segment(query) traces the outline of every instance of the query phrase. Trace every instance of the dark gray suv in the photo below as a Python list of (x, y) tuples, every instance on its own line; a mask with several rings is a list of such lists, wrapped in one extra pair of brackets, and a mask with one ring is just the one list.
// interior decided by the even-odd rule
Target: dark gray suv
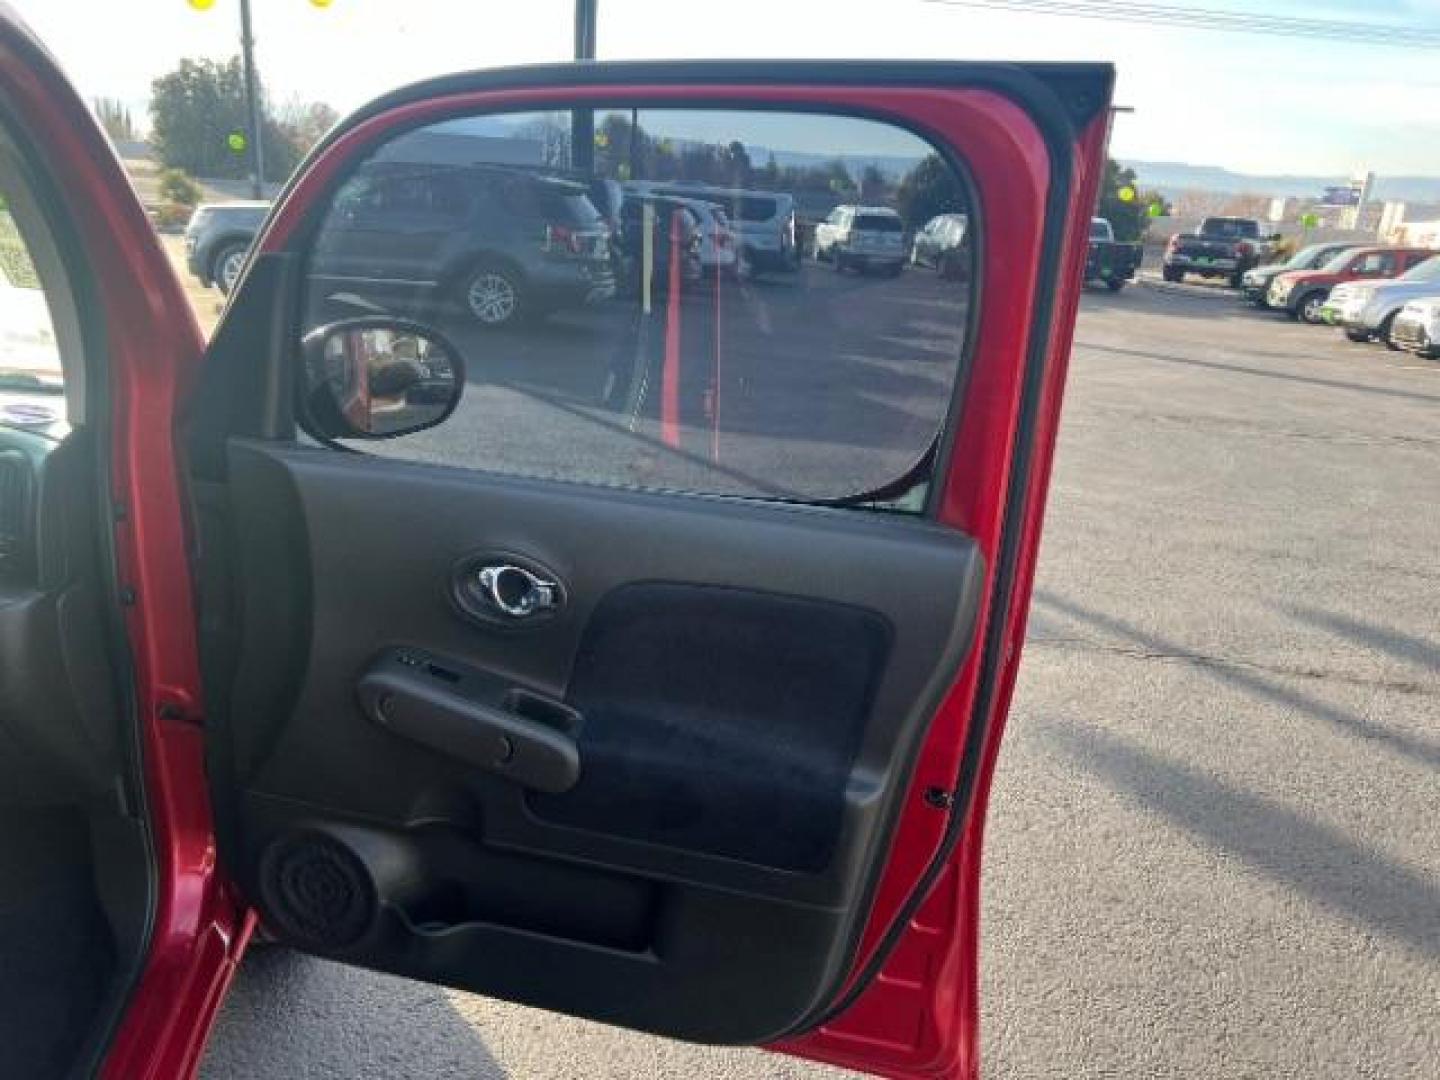
[(311, 302), (338, 294), (356, 294), (382, 304), (452, 304), (484, 327), (500, 327), (565, 307), (578, 306), (614, 295), (615, 279), (610, 256), (610, 231), (581, 184), (521, 167), (419, 164), (384, 161), (363, 166), (340, 190), (316, 244), (308, 276), (322, 291)]
[(269, 202), (236, 202), (215, 204), (202, 204), (195, 209), (185, 230), (184, 237), (189, 271), (205, 285), (218, 287), (222, 293), (228, 294), (238, 278), (249, 249), (270, 207)]

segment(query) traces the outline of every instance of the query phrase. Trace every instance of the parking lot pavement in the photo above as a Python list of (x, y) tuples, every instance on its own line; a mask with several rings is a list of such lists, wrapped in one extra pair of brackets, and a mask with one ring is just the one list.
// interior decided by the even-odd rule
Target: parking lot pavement
[[(948, 405), (966, 320), (965, 289), (928, 271), (893, 277), (846, 274), (809, 262), (797, 274), (774, 274), (749, 283), (698, 281), (677, 297), (672, 334), (666, 332), (669, 298), (658, 296), (649, 317), (629, 298), (568, 310), (507, 330), (483, 330), (453, 311), (426, 305), (416, 314), (445, 333), (465, 356), (468, 386), (455, 416), (439, 427), (381, 448), (380, 452), (517, 473), (657, 488), (796, 498), (850, 494), (882, 485), (909, 471), (928, 448)], [(667, 378), (674, 381), (674, 445), (666, 442), (662, 405)]]
[[(1116, 295), (1089, 293), (1082, 308), (1030, 634), (991, 809), (982, 950), (984, 1070), (989, 1077), (1361, 1077), (1430, 1080), (1440, 1048), (1440, 666), (1440, 426), (1440, 367), (1236, 306), (1141, 286)], [(210, 1046), (204, 1077), (824, 1077), (835, 1071), (748, 1051), (704, 1050), (272, 951), (248, 960)]]

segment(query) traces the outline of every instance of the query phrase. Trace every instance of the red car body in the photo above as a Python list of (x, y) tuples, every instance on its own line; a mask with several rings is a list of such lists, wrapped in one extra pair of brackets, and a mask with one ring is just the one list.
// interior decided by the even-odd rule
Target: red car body
[[(257, 261), (294, 250), (314, 209), (356, 159), (394, 131), (461, 112), (556, 108), (612, 101), (815, 108), (894, 118), (964, 152), (987, 215), (979, 274), (985, 286), (965, 390), (944, 455), (966, 467), (947, 470), (934, 521), (976, 540), (988, 568), (977, 641), (940, 696), (908, 782), (907, 810), (896, 824), (847, 974), (816, 1021), (773, 1044), (788, 1052), (899, 1078), (976, 1076), (978, 910), (984, 812), (1021, 650), (1093, 204), (1105, 159), (1109, 75), (1103, 68), (1055, 70), (1057, 87), (1073, 76), (1071, 98), (1043, 87), (1044, 69), (907, 72), (900, 67), (858, 65), (836, 74), (823, 65), (698, 70), (689, 81), (664, 65), (612, 72), (592, 66), (551, 70), (530, 78), (441, 82), (370, 109), (332, 135), (290, 182), (259, 238)], [(153, 905), (149, 948), (105, 1057), (103, 1075), (126, 1080), (193, 1076), (210, 1026), (257, 922), (256, 910), (217, 846), (212, 785), (206, 767), (206, 702), (197, 642), (195, 523), (177, 431), (202, 377), (208, 354), (188, 302), (123, 172), (83, 102), (24, 29), (7, 20), (0, 37), (0, 94), (7, 116), (36, 151), (87, 248), (107, 337), (109, 498), (113, 503), (113, 567), (131, 668), (130, 683), (153, 854)], [(252, 317), (243, 279), (226, 316), (226, 325)], [(1039, 114), (1025, 96), (1047, 100)]]
[[(1313, 322), (1318, 320), (1318, 309), (1334, 286), (1349, 281), (1390, 278), (1400, 274), (1435, 254), (1427, 249), (1382, 246), (1356, 247), (1344, 253), (1340, 269), (1329, 269), (1290, 271), (1277, 275), (1270, 285), (1269, 306)], [(1317, 315), (1312, 318), (1307, 312), (1313, 310)]]

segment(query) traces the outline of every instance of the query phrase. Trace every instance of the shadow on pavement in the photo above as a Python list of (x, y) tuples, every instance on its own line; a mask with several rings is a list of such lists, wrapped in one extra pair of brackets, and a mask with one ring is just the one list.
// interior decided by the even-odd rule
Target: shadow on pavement
[(1286, 605), (1278, 609), (1290, 616), (1309, 625), (1336, 633), (1368, 648), (1380, 651), (1396, 659), (1417, 665), (1432, 672), (1440, 672), (1440, 649), (1433, 642), (1348, 616), (1299, 605)]
[(1134, 800), (1167, 821), (1337, 913), (1395, 939), (1431, 960), (1440, 957), (1440, 887), (1422, 876), (1396, 864), (1339, 831), (1140, 746), (1120, 736), (1084, 726), (1062, 726), (1049, 720), (1033, 725), (1043, 739), (1115, 791)]
[[(1326, 723), (1347, 735), (1373, 743), (1433, 769), (1440, 769), (1440, 744), (1369, 723), (1362, 717), (1279, 684), (1278, 677), (1268, 677), (1251, 665), (1223, 658), (1200, 656), (1158, 635), (1141, 630), (1118, 618), (1090, 610), (1078, 604), (1042, 590), (1035, 590), (1035, 603), (1130, 641), (1140, 648), (1135, 651), (1147, 657), (1190, 661), (1246, 692)], [(1288, 678), (1306, 678), (1306, 672), (1296, 672)]]
[(400, 1077), (423, 1077), (438, 1080), (500, 1080), (507, 1075), (473, 1027), (457, 1014), (442, 988), (315, 959), (278, 947), (252, 949), (245, 959), (217, 1021), (199, 1074), (205, 1080), (294, 1080), (298, 1077), (344, 1077), (348, 1080), (393, 1080)]
[[(1440, 396), (1354, 383), (1312, 376), (1297, 375), (1279, 371), (1263, 369), (1180, 356), (1161, 354), (1146, 350), (1122, 348), (1077, 340), (1075, 344), (1077, 348), (1201, 368), (1279, 380), (1326, 388), (1429, 403), (1440, 403)], [(1272, 359), (1270, 354), (1254, 353), (1259, 359)]]

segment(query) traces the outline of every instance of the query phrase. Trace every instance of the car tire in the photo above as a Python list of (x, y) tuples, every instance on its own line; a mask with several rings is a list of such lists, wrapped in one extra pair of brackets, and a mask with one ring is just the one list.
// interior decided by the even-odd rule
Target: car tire
[(844, 256), (833, 251), (830, 256), (834, 269), (837, 274), (842, 274), (851, 267)]
[(1294, 306), (1294, 310), (1301, 321), (1314, 325), (1318, 325), (1322, 322), (1320, 312), (1327, 298), (1324, 290), (1313, 290), (1300, 298)]
[(1362, 330), (1347, 328), (1344, 331), (1345, 337), (1350, 341), (1356, 343), (1365, 343), (1371, 340), (1371, 336), (1369, 332)]
[(1183, 271), (1170, 267), (1162, 267), (1162, 276), (1164, 281), (1170, 283), (1178, 283), (1183, 279), (1184, 273)]
[(1389, 350), (1399, 351), (1400, 347), (1392, 340), (1391, 333), (1396, 316), (1398, 312), (1389, 315), (1383, 320), (1377, 330), (1376, 339), (1384, 343)]
[(488, 329), (499, 329), (516, 325), (529, 314), (530, 305), (526, 297), (523, 279), (517, 270), (502, 263), (483, 263), (473, 268), (460, 279), (459, 300), (463, 311), (479, 325)]
[(1243, 272), (1237, 272), (1230, 275), (1228, 279), (1228, 284), (1230, 288), (1240, 290), (1243, 286)]
[(1124, 279), (1116, 278), (1104, 278), (1106, 288), (1113, 293), (1117, 293), (1121, 291), (1125, 284)]
[(211, 279), (222, 294), (228, 296), (236, 284), (243, 269), (249, 245), (245, 243), (232, 242), (222, 246), (216, 253), (211, 262)]

